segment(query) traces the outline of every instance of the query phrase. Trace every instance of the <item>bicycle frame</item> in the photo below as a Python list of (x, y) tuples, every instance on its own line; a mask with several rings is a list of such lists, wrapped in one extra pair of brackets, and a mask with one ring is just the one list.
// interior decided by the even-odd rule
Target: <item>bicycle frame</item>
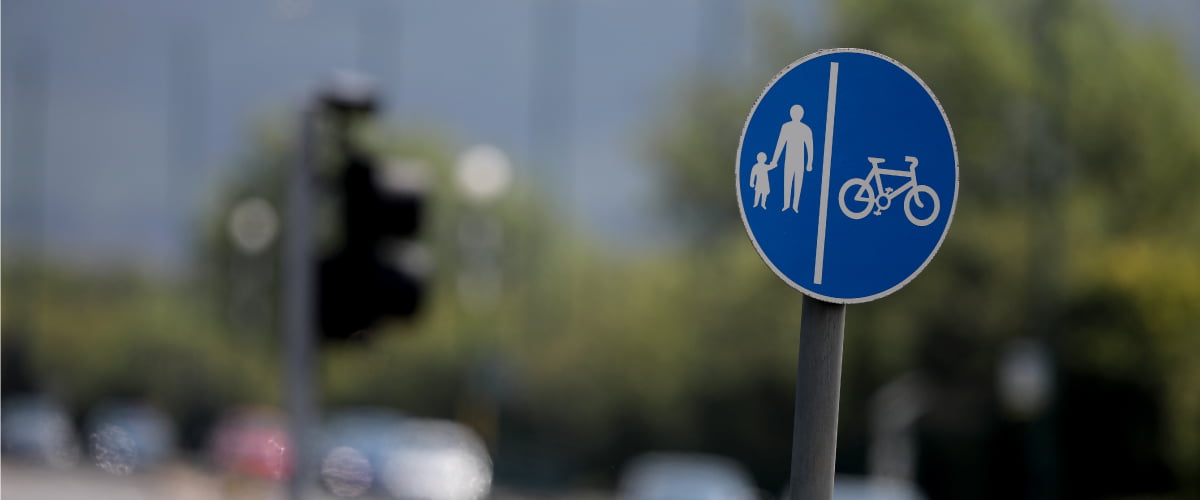
[[(917, 185), (915, 170), (918, 164), (917, 158), (906, 155), (905, 160), (909, 163), (910, 167), (908, 171), (883, 168), (878, 165), (884, 162), (883, 158), (868, 157), (868, 161), (872, 164), (872, 169), (867, 177), (868, 183), (873, 176), (875, 182), (876, 190), (876, 202), (877, 212), (887, 209), (892, 199), (911, 188)], [(882, 175), (888, 175), (896, 177), (905, 177), (910, 180), (897, 189), (885, 188), (882, 184)], [(886, 198), (888, 203), (879, 203), (878, 198)]]

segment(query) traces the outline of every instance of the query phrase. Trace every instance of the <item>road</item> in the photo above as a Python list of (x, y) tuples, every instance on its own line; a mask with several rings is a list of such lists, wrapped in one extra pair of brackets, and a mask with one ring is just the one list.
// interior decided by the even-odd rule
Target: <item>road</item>
[[(161, 467), (151, 472), (120, 476), (89, 466), (81, 466), (66, 470), (55, 469), (13, 461), (5, 461), (0, 466), (0, 496), (5, 500), (59, 500), (66, 499), (117, 500), (169, 499), (175, 500), (262, 499), (268, 500), (285, 499), (285, 491), (282, 485), (249, 480), (224, 478), (187, 465), (176, 465)], [(539, 500), (552, 499), (575, 500), (605, 500), (612, 497), (601, 493), (578, 492), (571, 494), (532, 495), (501, 488), (493, 491), (489, 499), (494, 500)], [(315, 487), (304, 498), (315, 500), (336, 498)]]
[[(53, 500), (79, 498), (102, 500), (114, 499), (129, 500), (154, 499), (202, 500), (231, 498), (284, 499), (283, 489), (277, 485), (268, 483), (223, 479), (186, 466), (179, 465), (163, 467), (152, 472), (121, 476), (108, 473), (96, 468), (85, 466), (61, 470), (7, 461), (0, 468), (0, 494), (6, 500)], [(308, 498), (326, 498), (328, 496), (315, 492)]]

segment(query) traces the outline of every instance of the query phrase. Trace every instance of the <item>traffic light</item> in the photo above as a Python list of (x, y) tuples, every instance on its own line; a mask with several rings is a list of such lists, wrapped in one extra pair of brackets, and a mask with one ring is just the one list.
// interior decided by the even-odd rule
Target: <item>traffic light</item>
[(372, 156), (349, 145), (349, 141), (343, 141), (343, 166), (337, 174), (334, 184), (340, 194), (341, 204), (340, 216), (341, 240), (334, 251), (321, 261), (318, 277), (318, 320), (322, 336), (327, 339), (344, 339), (359, 338), (362, 333), (384, 317), (404, 318), (413, 316), (418, 310), (425, 294), (425, 280), (415, 271), (397, 263), (394, 254), (398, 243), (413, 240), (420, 228), (424, 206), (424, 193), (418, 188), (397, 189), (382, 182), (382, 168)]

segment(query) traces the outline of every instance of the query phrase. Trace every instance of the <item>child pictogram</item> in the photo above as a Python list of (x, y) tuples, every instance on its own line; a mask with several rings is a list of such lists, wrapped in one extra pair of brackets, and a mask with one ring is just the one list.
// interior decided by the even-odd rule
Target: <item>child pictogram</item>
[(757, 162), (752, 168), (749, 184), (751, 188), (755, 189), (755, 197), (753, 207), (760, 207), (766, 210), (766, 200), (770, 190), (768, 172), (776, 167), (776, 165), (766, 163), (766, 155), (764, 151), (757, 154)]

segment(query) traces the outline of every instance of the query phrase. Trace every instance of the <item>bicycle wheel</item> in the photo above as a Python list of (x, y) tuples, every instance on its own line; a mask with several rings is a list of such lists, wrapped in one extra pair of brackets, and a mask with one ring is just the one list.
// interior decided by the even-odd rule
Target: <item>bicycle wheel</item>
[[(940, 201), (935, 191), (927, 185), (915, 185), (908, 193), (905, 197), (904, 209), (907, 217), (911, 223), (917, 226), (927, 226), (935, 220), (939, 214), (940, 210)], [(924, 218), (915, 217), (913, 208), (914, 202), (918, 209), (918, 214), (927, 214)]]
[[(861, 219), (867, 215), (874, 206), (876, 202), (876, 197), (873, 189), (867, 179), (853, 178), (844, 183), (839, 192), (838, 197), (840, 208), (846, 216), (852, 219)], [(856, 202), (866, 202), (859, 210), (851, 210), (848, 206), (846, 197), (852, 187), (859, 187), (853, 191), (851, 206)]]

